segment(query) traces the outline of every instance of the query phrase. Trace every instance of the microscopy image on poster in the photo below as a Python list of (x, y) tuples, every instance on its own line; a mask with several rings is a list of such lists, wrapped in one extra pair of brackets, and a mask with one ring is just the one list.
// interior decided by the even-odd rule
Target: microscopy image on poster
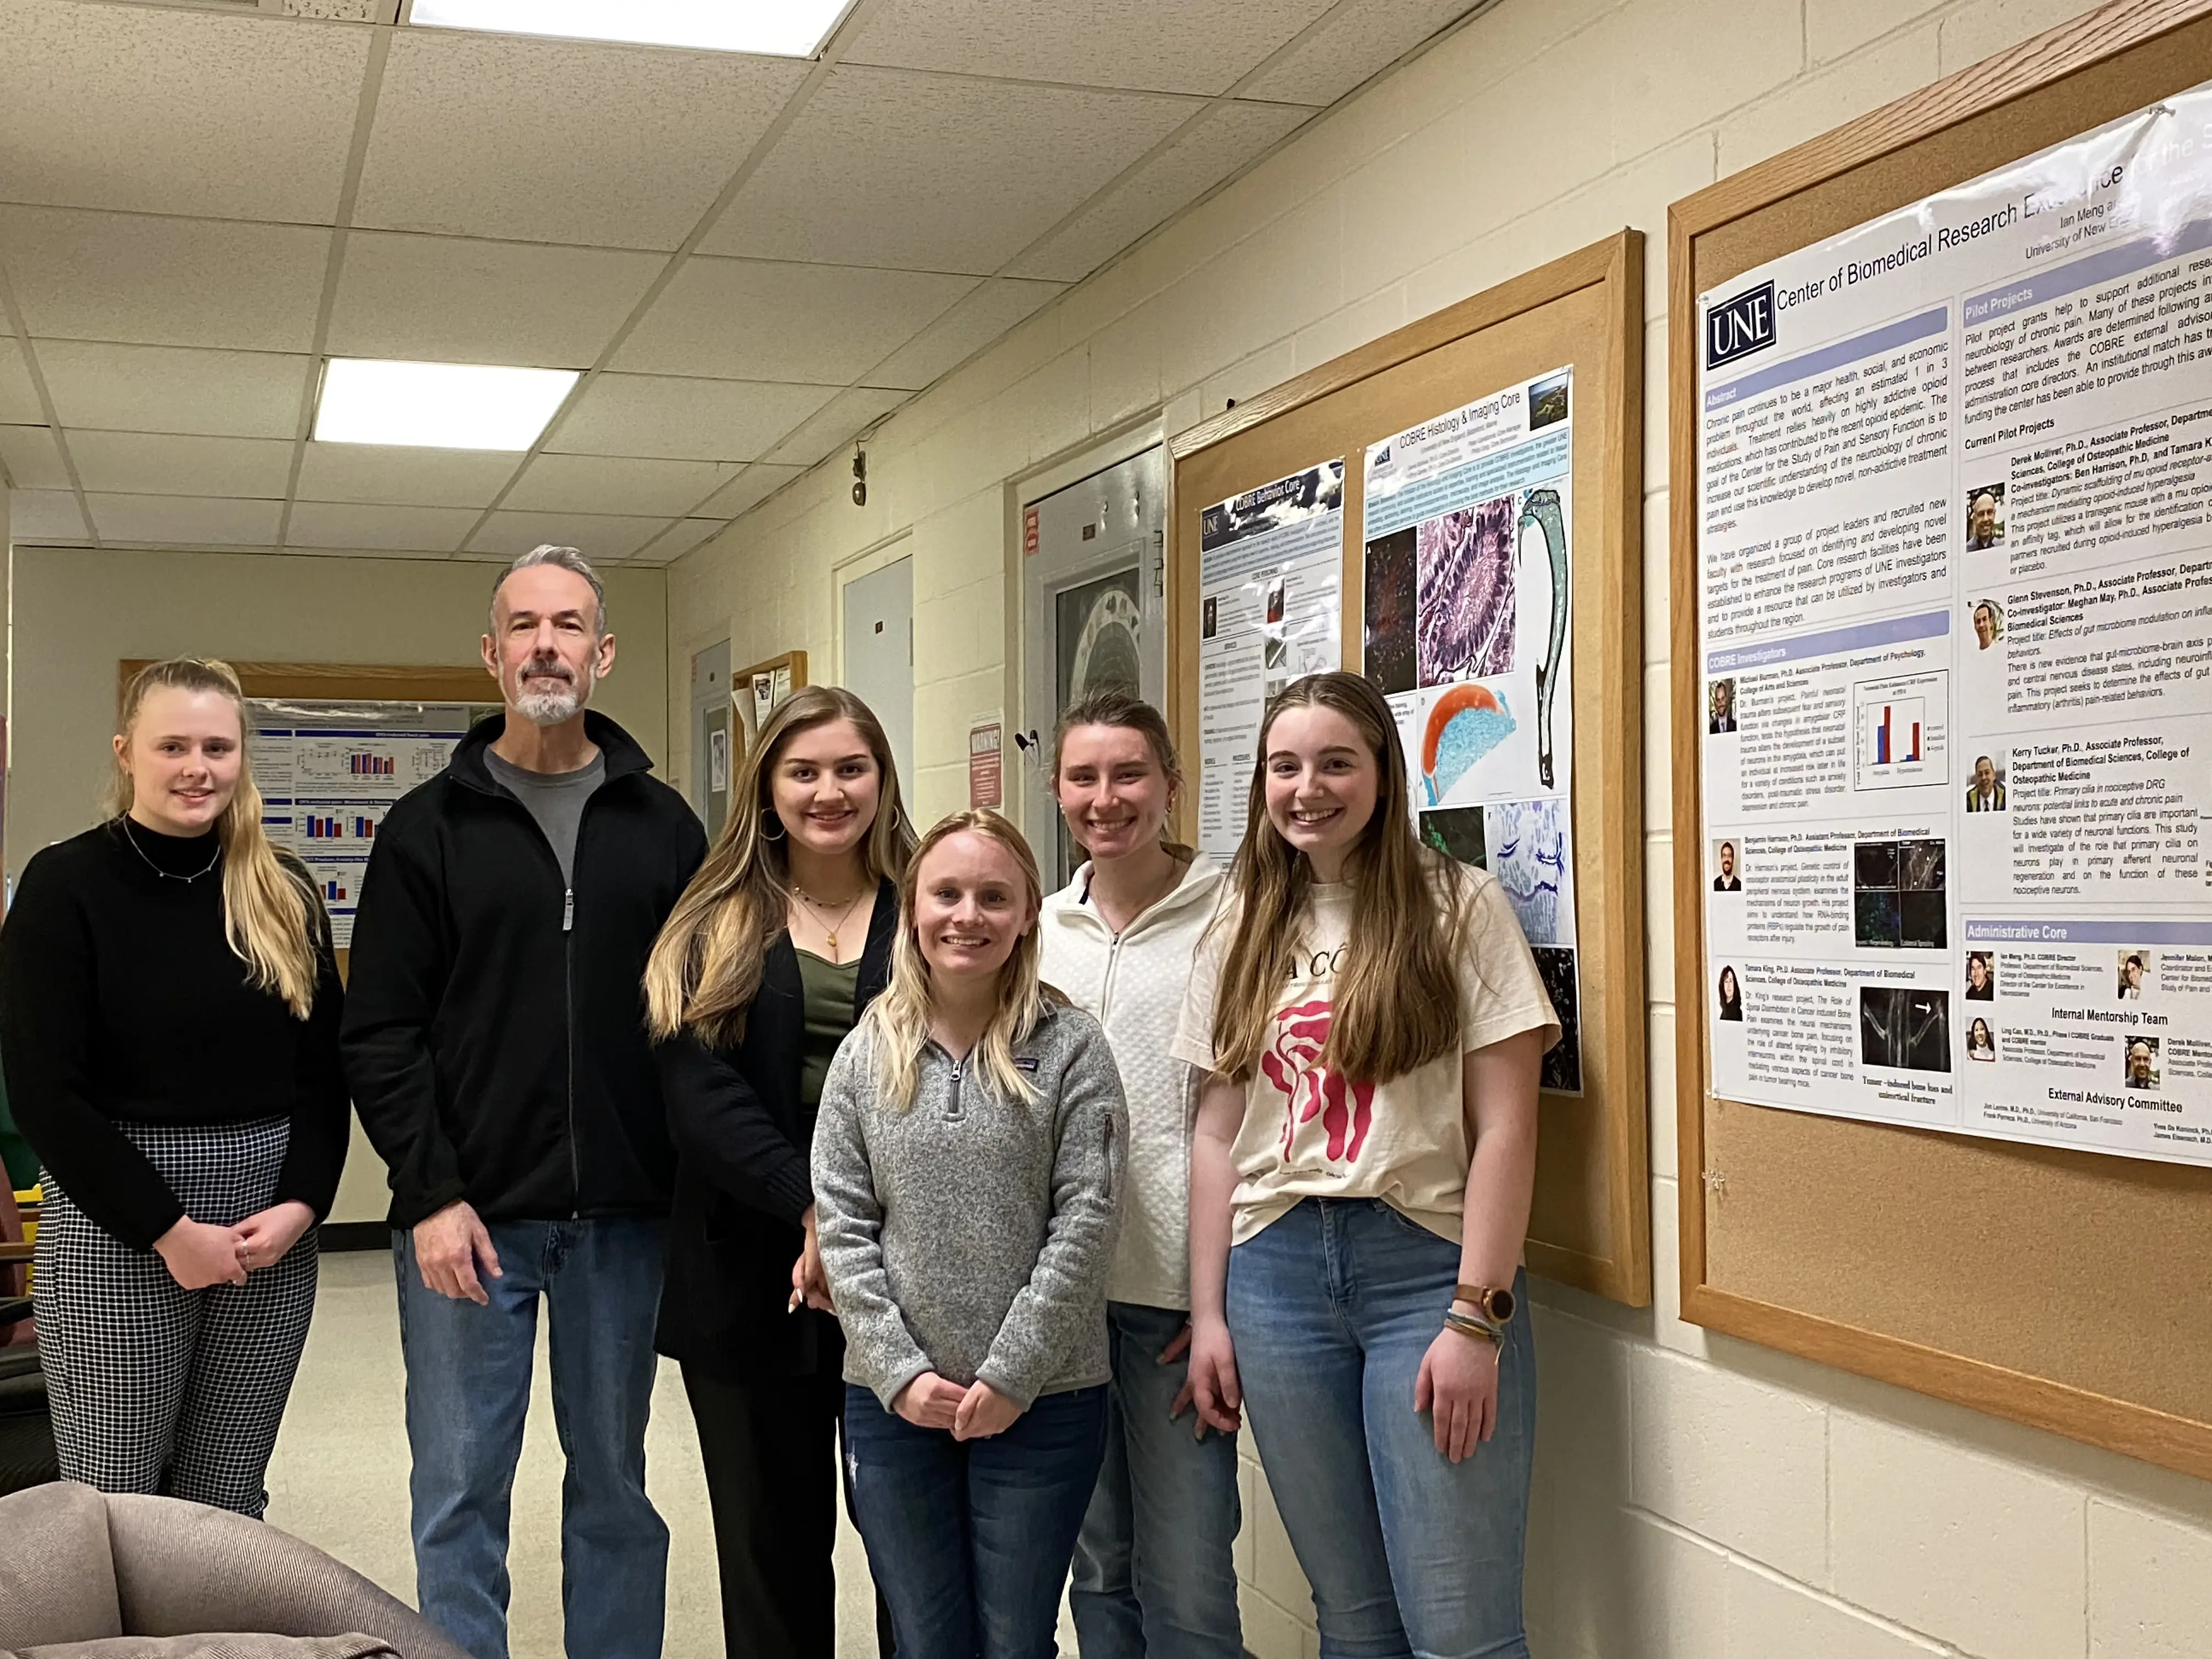
[(1485, 865), (1502, 882), (1547, 978), (1565, 1035), (1546, 1060), (1544, 1087), (1577, 1093), (1581, 1086), (1571, 793), (1571, 368), (1561, 368), (1420, 423), (1367, 448), (1363, 528), (1364, 671), (1389, 697), (1407, 754), (1408, 796), (1425, 842), (1465, 863)]
[(1516, 551), (1515, 500), (1510, 496), (1441, 514), (1415, 527), (1418, 578), (1417, 672), (1420, 686), (1504, 676), (1513, 670), (1516, 616), (1513, 574)]
[(2151, 1158), (2212, 1164), (2212, 898), (2201, 828), (2212, 806), (2212, 88), (2201, 87), (1738, 276), (1700, 296), (1697, 428), (1703, 841), (1739, 875), (1705, 872), (1712, 1088), (1730, 1100)]
[(1276, 480), (1205, 509), (1200, 526), (1199, 846), (1224, 860), (1233, 855), (1244, 834), (1247, 798), (1260, 723), (1267, 700), (1293, 679), (1340, 666), (1340, 646), (1345, 461), (1340, 458)]

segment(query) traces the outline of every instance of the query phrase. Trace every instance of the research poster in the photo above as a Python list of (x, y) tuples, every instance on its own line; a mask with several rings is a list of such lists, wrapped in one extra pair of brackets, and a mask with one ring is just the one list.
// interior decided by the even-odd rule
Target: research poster
[(362, 882), (376, 833), (392, 804), (442, 770), (473, 719), (491, 711), (487, 706), (252, 699), (254, 773), (264, 799), (264, 826), (271, 842), (301, 858), (323, 896), (338, 949), (349, 948)]
[(2201, 88), (1736, 277), (1699, 298), (1698, 447), (1705, 938), (1704, 1002), (1716, 1092), (1753, 1103), (2144, 1158), (2212, 1164), (2212, 910), (2201, 830), (2212, 796), (2211, 360), (2205, 335), (2212, 282), (2212, 91)]
[(1544, 1062), (1543, 1087), (1571, 1093), (1582, 1090), (1571, 797), (1571, 369), (1565, 367), (1494, 392), (1367, 447), (1364, 484), (1364, 670), (1389, 696), (1406, 750), (1412, 806), (1425, 840), (1455, 858), (1491, 869), (1508, 892), (1547, 982), (1564, 1033)]
[(1201, 515), (1200, 553), (1199, 846), (1224, 860), (1233, 856), (1243, 836), (1260, 724), (1267, 701), (1291, 680), (1340, 666), (1345, 460), (1338, 459), (1279, 479), (1206, 508)]

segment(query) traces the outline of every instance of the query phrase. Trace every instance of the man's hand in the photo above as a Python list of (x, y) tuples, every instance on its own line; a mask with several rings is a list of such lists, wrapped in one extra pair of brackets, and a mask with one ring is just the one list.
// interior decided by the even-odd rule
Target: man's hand
[(187, 1217), (179, 1218), (154, 1245), (176, 1283), (185, 1291), (198, 1291), (222, 1284), (242, 1285), (248, 1275), (239, 1257), (243, 1235), (239, 1228), (216, 1226), (196, 1222)]
[(1022, 1413), (1022, 1409), (980, 1379), (964, 1391), (956, 1412), (953, 1430), (955, 1440), (963, 1441), (994, 1437), (1012, 1425)]
[(486, 1306), (489, 1299), (478, 1277), (478, 1269), (491, 1279), (504, 1277), (488, 1231), (470, 1203), (459, 1200), (418, 1223), (412, 1231), (418, 1270), (426, 1289), (454, 1299), (467, 1299)]
[(316, 1219), (313, 1209), (303, 1202), (289, 1200), (245, 1218), (236, 1228), (240, 1238), (238, 1257), (241, 1265), (250, 1271), (264, 1270), (282, 1261)]
[(956, 1414), (964, 1401), (966, 1391), (933, 1371), (923, 1371), (906, 1384), (894, 1399), (893, 1408), (896, 1414), (916, 1427), (951, 1430), (955, 1426)]

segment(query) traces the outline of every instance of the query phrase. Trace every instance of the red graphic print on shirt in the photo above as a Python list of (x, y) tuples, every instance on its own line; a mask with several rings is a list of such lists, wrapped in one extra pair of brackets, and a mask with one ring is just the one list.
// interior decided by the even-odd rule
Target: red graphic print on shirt
[(1286, 1099), (1281, 1152), (1288, 1161), (1297, 1127), (1319, 1116), (1327, 1137), (1327, 1157), (1330, 1162), (1355, 1163), (1370, 1130), (1375, 1085), (1371, 1082), (1349, 1083), (1319, 1063), (1333, 1017), (1330, 1002), (1321, 999), (1295, 1005), (1277, 1014), (1274, 1040), (1260, 1059), (1261, 1070)]

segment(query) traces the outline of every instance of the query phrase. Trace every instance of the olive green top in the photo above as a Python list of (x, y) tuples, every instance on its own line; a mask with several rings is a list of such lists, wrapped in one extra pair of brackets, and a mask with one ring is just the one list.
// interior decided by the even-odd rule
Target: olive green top
[(804, 1038), (800, 1077), (800, 1100), (809, 1113), (818, 1106), (823, 1083), (837, 1048), (853, 1027), (860, 960), (837, 964), (802, 949), (796, 951), (803, 988)]

